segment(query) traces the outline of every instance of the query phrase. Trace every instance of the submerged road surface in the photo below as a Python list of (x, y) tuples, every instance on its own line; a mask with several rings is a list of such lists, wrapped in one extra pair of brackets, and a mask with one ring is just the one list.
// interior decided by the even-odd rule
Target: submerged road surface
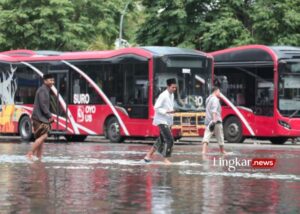
[(172, 160), (173, 164), (169, 166), (163, 164), (161, 157), (157, 154), (151, 163), (144, 163), (142, 159), (151, 145), (140, 144), (78, 143), (45, 143), (44, 156), (42, 161), (30, 161), (25, 156), (31, 144), (6, 142), (0, 144), (0, 214), (17, 213), (23, 214), (36, 213), (76, 213), (80, 214), (85, 213), (217, 213), (299, 213), (300, 207), (300, 145), (283, 146), (263, 145), (225, 145), (229, 154), (225, 156), (219, 155), (217, 144), (211, 144), (207, 155), (201, 155), (201, 145), (175, 145)]

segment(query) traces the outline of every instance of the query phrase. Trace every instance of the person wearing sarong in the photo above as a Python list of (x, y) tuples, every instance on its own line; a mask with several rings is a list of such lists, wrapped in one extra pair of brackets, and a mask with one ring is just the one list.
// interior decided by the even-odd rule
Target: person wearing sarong
[(32, 122), (34, 133), (35, 141), (32, 146), (31, 150), (27, 153), (27, 157), (31, 159), (32, 159), (32, 156), (36, 156), (39, 159), (43, 158), (42, 157), (43, 145), (48, 136), (48, 132), (49, 132), (51, 128), (51, 124), (54, 120), (50, 111), (50, 89), (54, 84), (54, 77), (50, 74), (45, 74), (43, 77), (44, 84), (38, 89), (35, 96), (33, 113), (32, 114)]

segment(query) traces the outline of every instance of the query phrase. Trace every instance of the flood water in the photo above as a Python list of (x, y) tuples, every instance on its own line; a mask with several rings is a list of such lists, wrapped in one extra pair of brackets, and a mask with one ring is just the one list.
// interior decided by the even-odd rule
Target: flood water
[[(163, 164), (161, 157), (157, 154), (151, 163), (145, 163), (141, 160), (151, 145), (138, 144), (62, 143), (46, 143), (42, 161), (30, 161), (24, 156), (30, 147), (28, 143), (0, 143), (0, 214), (17, 213), (23, 214), (32, 213), (137, 213), (277, 213), (300, 213), (300, 147), (281, 147), (253, 145), (226, 146), (229, 154), (223, 157), (219, 155), (217, 145), (210, 145), (209, 153), (205, 156), (201, 155), (201, 145), (175, 145), (173, 156), (170, 160), (174, 163), (169, 166)], [(276, 166), (270, 169), (260, 169), (245, 165), (232, 167), (223, 164), (225, 160), (246, 161), (255, 158), (267, 158), (276, 159)]]

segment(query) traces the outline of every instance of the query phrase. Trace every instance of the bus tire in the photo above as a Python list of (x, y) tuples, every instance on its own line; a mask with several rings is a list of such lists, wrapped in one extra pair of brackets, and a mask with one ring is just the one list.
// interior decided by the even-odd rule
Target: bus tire
[(27, 116), (23, 116), (19, 122), (18, 131), (19, 129), (19, 134), (22, 140), (27, 141), (29, 141), (33, 139), (32, 124), (30, 118)]
[(69, 142), (81, 142), (85, 141), (85, 140), (87, 137), (87, 135), (65, 135), (66, 140)]
[(108, 130), (107, 132), (108, 123), (109, 119), (107, 119), (104, 124), (103, 131), (104, 137), (105, 139), (109, 139), (108, 136)]
[(224, 136), (226, 140), (230, 143), (242, 143), (245, 139), (245, 137), (243, 137), (242, 129), (242, 125), (240, 120), (236, 117), (235, 116), (231, 116), (225, 120), (224, 127)]
[(285, 143), (288, 139), (289, 138), (283, 137), (273, 137), (275, 138), (270, 138), (270, 140), (272, 144), (281, 145)]
[(116, 117), (112, 117), (108, 120), (106, 129), (107, 131), (107, 135), (108, 139), (112, 142), (117, 143), (124, 141), (124, 137), (121, 136), (120, 127), (119, 123)]

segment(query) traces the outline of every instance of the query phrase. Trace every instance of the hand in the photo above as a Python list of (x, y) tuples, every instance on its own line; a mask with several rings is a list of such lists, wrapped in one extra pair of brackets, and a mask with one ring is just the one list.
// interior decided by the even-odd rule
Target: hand
[(173, 111), (168, 111), (167, 114), (174, 114), (175, 113), (174, 109)]
[(54, 121), (54, 117), (51, 117), (48, 121), (50, 122), (48, 123), (53, 123)]
[(216, 123), (212, 121), (209, 125), (209, 129), (211, 133), (212, 131), (213, 133), (215, 126)]

